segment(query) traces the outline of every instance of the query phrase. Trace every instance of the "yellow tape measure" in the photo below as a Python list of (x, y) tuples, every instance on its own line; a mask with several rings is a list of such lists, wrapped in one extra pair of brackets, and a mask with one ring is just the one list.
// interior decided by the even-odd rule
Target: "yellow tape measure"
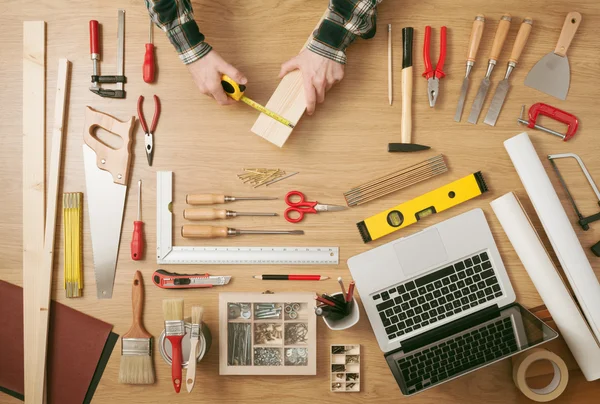
[(237, 101), (241, 101), (254, 108), (264, 114), (289, 127), (294, 129), (294, 125), (288, 120), (252, 100), (244, 95), (247, 86), (236, 83), (233, 79), (226, 75), (223, 75), (221, 79), (221, 83), (224, 90), (228, 96)]
[(488, 190), (481, 172), (477, 172), (399, 205), (357, 223), (359, 231), (365, 243), (375, 240), (412, 224), (425, 217), (448, 209), (482, 194)]

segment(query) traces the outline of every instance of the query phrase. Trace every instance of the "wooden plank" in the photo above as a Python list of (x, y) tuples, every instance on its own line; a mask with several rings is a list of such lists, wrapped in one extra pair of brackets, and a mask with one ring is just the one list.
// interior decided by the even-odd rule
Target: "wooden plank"
[[(295, 70), (285, 75), (267, 103), (265, 107), (270, 110), (286, 118), (296, 126), (306, 109), (306, 103), (302, 75), (300, 70)], [(280, 123), (267, 115), (261, 113), (251, 129), (252, 132), (260, 136), (279, 147), (283, 146), (291, 134), (294, 129)], [(320, 26), (321, 22), (325, 17), (328, 11), (328, 9), (320, 19), (315, 28), (316, 29)], [(304, 49), (312, 37), (312, 31), (304, 44), (301, 50)]]
[(43, 266), (39, 272), (36, 280), (37, 296), (37, 322), (36, 326), (38, 331), (36, 345), (36, 359), (34, 394), (34, 402), (41, 404), (45, 401), (45, 379), (48, 327), (50, 311), (50, 303), (54, 254), (56, 222), (60, 176), (62, 161), (62, 146), (64, 134), (63, 132), (70, 65), (69, 61), (63, 58), (58, 60), (58, 71), (51, 150), (49, 169), (43, 260)]
[(22, 160), (23, 170), (22, 174), (23, 196), (22, 206), (23, 218), (23, 253), (24, 343), (24, 392), (26, 404), (33, 403), (34, 391), (34, 372), (36, 360), (36, 307), (37, 298), (36, 281), (37, 273), (43, 262), (44, 232), (45, 164), (45, 21), (25, 21), (23, 25), (23, 139)]

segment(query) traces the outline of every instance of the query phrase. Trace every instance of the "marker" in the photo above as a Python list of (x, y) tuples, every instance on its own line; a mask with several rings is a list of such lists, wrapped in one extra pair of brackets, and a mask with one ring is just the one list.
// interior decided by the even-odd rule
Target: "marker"
[(269, 280), (294, 280), (315, 281), (326, 280), (330, 278), (326, 276), (316, 275), (257, 275), (252, 277), (256, 279)]

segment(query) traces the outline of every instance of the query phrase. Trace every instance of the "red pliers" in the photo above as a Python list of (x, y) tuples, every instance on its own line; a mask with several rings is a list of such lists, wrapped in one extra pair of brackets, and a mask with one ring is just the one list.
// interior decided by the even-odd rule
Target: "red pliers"
[(426, 26), (425, 30), (424, 47), (423, 51), (425, 68), (423, 75), (428, 81), (428, 95), (430, 107), (434, 107), (439, 93), (439, 82), (441, 78), (445, 77), (445, 73), (443, 71), (446, 55), (446, 26), (441, 26), (440, 53), (436, 68), (434, 69), (431, 62), (430, 53), (431, 31), (431, 26)]
[(156, 129), (157, 124), (161, 109), (160, 104), (159, 98), (155, 95), (154, 96), (155, 110), (152, 122), (152, 126), (148, 129), (148, 128), (143, 112), (143, 108), (142, 106), (144, 99), (143, 95), (139, 97), (137, 105), (138, 118), (143, 129), (145, 134), (145, 149), (148, 162), (149, 166), (152, 166), (153, 156), (153, 134)]

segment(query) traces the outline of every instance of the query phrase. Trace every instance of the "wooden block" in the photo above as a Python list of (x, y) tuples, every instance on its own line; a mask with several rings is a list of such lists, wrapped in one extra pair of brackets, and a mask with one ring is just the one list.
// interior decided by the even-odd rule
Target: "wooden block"
[[(285, 75), (269, 100), (265, 107), (270, 110), (286, 118), (296, 126), (306, 109), (306, 103), (302, 75), (299, 70), (295, 70)], [(293, 129), (281, 123), (266, 115), (261, 113), (251, 129), (252, 132), (260, 136), (279, 147), (283, 147), (288, 138), (291, 134)], [(315, 27), (316, 30), (329, 11), (327, 9)], [(306, 41), (302, 48), (303, 49), (312, 37), (312, 30), (311, 34)]]
[(34, 394), (34, 402), (41, 404), (45, 401), (45, 378), (47, 345), (53, 265), (58, 195), (62, 157), (63, 130), (65, 114), (65, 107), (68, 89), (68, 82), (70, 63), (67, 59), (59, 59), (52, 138), (49, 172), (43, 259), (43, 265), (37, 275), (36, 283), (37, 293), (37, 320), (36, 327), (38, 331), (36, 346), (36, 359)]
[(23, 249), (24, 349), (24, 392), (26, 404), (34, 403), (36, 355), (36, 318), (37, 296), (36, 283), (37, 273), (43, 264), (45, 176), (45, 21), (24, 21), (23, 26), (23, 147), (22, 157), (23, 173), (22, 177), (23, 195), (22, 209), (23, 213)]

